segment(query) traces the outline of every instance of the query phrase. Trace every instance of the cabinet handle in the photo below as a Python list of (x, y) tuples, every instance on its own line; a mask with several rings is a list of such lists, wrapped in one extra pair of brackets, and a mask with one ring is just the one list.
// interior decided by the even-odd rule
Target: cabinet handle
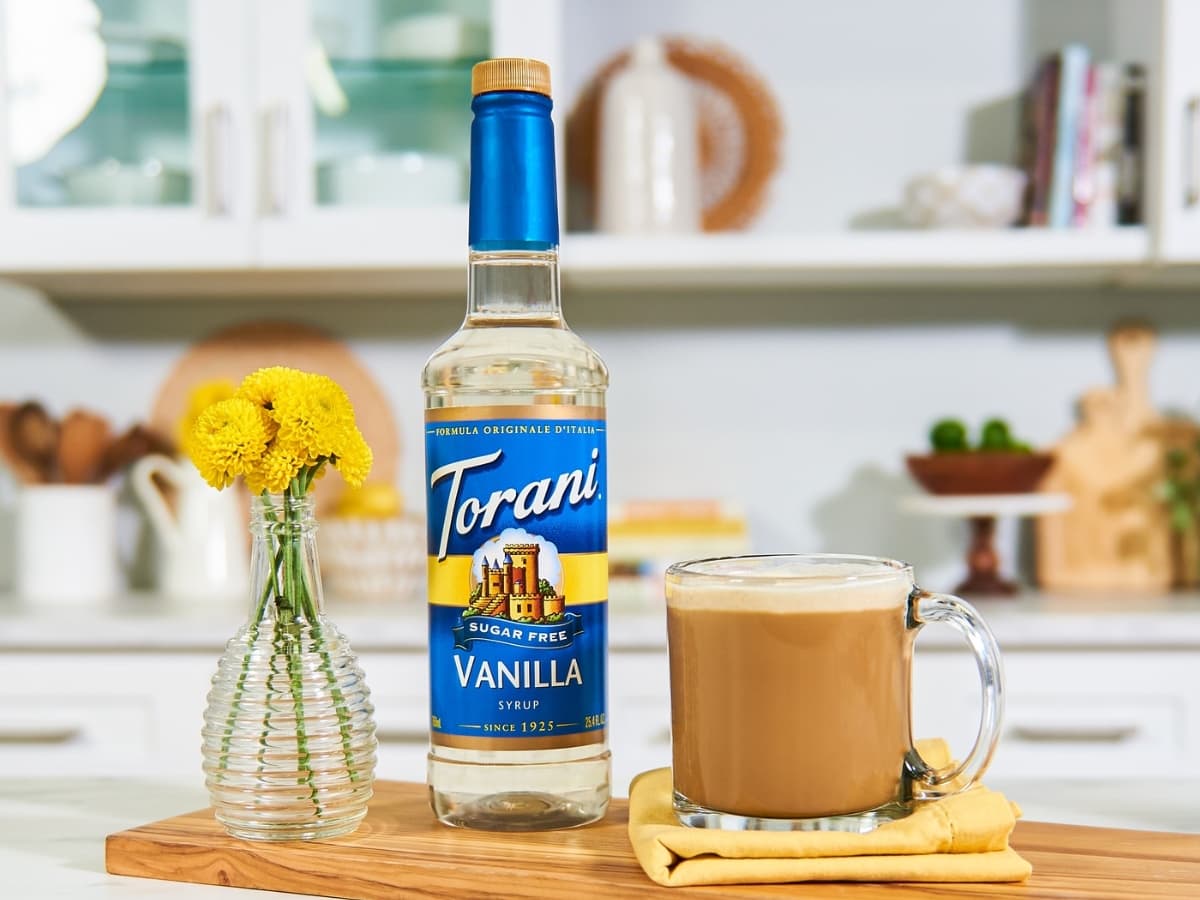
[(1190, 208), (1200, 205), (1200, 97), (1193, 97), (1186, 103), (1184, 125), (1184, 157), (1185, 175), (1184, 206)]
[(262, 173), (263, 195), (263, 212), (268, 215), (282, 216), (287, 213), (290, 155), (290, 118), (288, 108), (284, 103), (278, 103), (264, 110), (262, 123), (263, 139)]
[(377, 741), (382, 744), (419, 744), (424, 745), (428, 743), (429, 736), (426, 730), (397, 728), (398, 729), (376, 729), (376, 735)]
[(1136, 736), (1141, 729), (1136, 725), (1090, 726), (1082, 726), (1075, 728), (1068, 726), (1052, 726), (1016, 725), (1011, 728), (1009, 733), (1014, 739), (1037, 743), (1105, 743), (1112, 744), (1124, 742)]
[(225, 216), (231, 213), (231, 201), (230, 196), (232, 155), (230, 146), (231, 136), (231, 118), (229, 110), (224, 104), (217, 104), (210, 108), (204, 116), (206, 176), (206, 207), (210, 216)]
[(5, 731), (0, 731), (0, 745), (63, 745), (71, 742), (82, 736), (82, 728), (75, 726), (47, 726)]

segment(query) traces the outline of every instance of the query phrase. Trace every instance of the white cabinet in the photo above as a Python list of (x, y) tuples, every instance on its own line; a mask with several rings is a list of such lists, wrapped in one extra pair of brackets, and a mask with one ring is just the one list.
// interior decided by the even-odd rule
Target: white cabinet
[[(1200, 696), (1193, 687), (1200, 682), (1200, 651), (1071, 650), (1061, 649), (1018, 649), (1005, 653), (1006, 707), (1000, 742), (989, 771), (995, 779), (1029, 778), (1068, 779), (1148, 777), (1195, 777), (1200, 774)], [(670, 698), (666, 653), (645, 651), (639, 653), (613, 652), (610, 665), (614, 789), (623, 795), (633, 774), (670, 763)], [(958, 757), (965, 753), (974, 739), (981, 705), (973, 658), (951, 650), (919, 651), (913, 693), (914, 737), (944, 737)]]
[[(1200, 775), (1200, 696), (1194, 688), (1200, 681), (1200, 650), (1159, 650), (1016, 649), (1005, 652), (1006, 708), (1000, 742), (990, 770), (992, 778), (1079, 779), (1145, 777), (1195, 777)], [(623, 796), (634, 774), (670, 763), (670, 696), (666, 651), (614, 652), (609, 658), (614, 790)], [(913, 693), (914, 737), (945, 737), (958, 757), (967, 751), (976, 734), (980, 704), (978, 682), (971, 656), (946, 649), (919, 651)]]
[(0, 760), (7, 772), (25, 775), (137, 775), (162, 776), (200, 774), (200, 726), (209, 683), (219, 654), (168, 654), (128, 652), (57, 652), (15, 653), (6, 651), (0, 661)]
[(669, 665), (665, 649), (610, 653), (609, 668), (609, 711), (613, 790), (616, 796), (627, 796), (629, 785), (634, 776), (647, 770), (671, 765)]
[(241, 0), (161, 0), (149, 16), (139, 16), (125, 4), (102, 1), (99, 27), (86, 15), (91, 3), (40, 4), (0, 0), (0, 236), (0, 269), (15, 271), (62, 269), (90, 270), (240, 268), (253, 264), (253, 112), (250, 16)]
[[(35, 775), (136, 775), (200, 778), (200, 727), (210, 679), (215, 669), (219, 652), (134, 652), (97, 647), (85, 652), (4, 652), (0, 659), (0, 762), (7, 771)], [(624, 795), (633, 776), (646, 769), (670, 764), (669, 688), (665, 650), (614, 652), (610, 660), (611, 739), (615, 793)], [(379, 777), (395, 780), (424, 781), (428, 743), (428, 657), (423, 651), (373, 649), (359, 654), (376, 710)]]
[(1196, 52), (1196, 35), (1200, 34), (1200, 4), (1194, 0), (1164, 0), (1162, 7), (1162, 64), (1159, 70), (1160, 88), (1153, 98), (1159, 106), (1151, 111), (1152, 131), (1160, 141), (1154, 196), (1157, 202), (1158, 254), (1167, 262), (1200, 262), (1200, 56)]
[[(255, 272), (358, 271), (345, 288), (397, 294), (460, 283), (466, 227), (465, 177), (470, 64), (483, 55), (531, 55), (553, 66), (560, 141), (572, 106), (594, 70), (643, 33), (680, 34), (724, 43), (762, 75), (783, 112), (782, 164), (751, 235), (700, 236), (653, 242), (586, 235), (564, 241), (564, 276), (576, 286), (946, 283), (1065, 279), (1089, 283), (1155, 278), (1157, 264), (1200, 260), (1200, 64), (1190, 45), (1200, 26), (1198, 0), (992, 0), (966, 7), (929, 0), (898, 6), (878, 0), (724, 3), (719, 0), (650, 4), (629, 0), (595, 5), (542, 0), (98, 0), (107, 66), (95, 105), (67, 112), (49, 152), (29, 150), (28, 91), (47, 93), (40, 109), (53, 110), (51, 84), (88, 85), (96, 76), (45, 27), (52, 13), (31, 23), (28, 10), (90, 6), (0, 0), (0, 46), (25, 49), (43, 41), (45, 64), (29, 72), (30, 53), (8, 53), (0, 79), (0, 272), (75, 294), (122, 295), (120, 277), (52, 279), (54, 273), (168, 272), (182, 294), (229, 288), (229, 278), (190, 279), (204, 270), (243, 274), (250, 290)], [(1017, 137), (1016, 98), (1039, 56), (1075, 39), (1103, 58), (1140, 63), (1147, 69), (1146, 224), (1102, 233), (984, 231), (952, 236), (894, 231), (903, 183), (914, 174), (956, 162), (1013, 159)], [(129, 193), (167, 191), (159, 202), (129, 206)], [(331, 281), (301, 279), (289, 288), (328, 292)], [(186, 176), (186, 187), (143, 169), (156, 166)]]
[(424, 653), (371, 651), (360, 655), (360, 663), (372, 692), (379, 746), (377, 772), (379, 778), (421, 782), (425, 780), (428, 745), (429, 675), (428, 658)]
[[(1172, 650), (1020, 650), (1005, 651), (1006, 705), (1001, 740), (990, 770), (996, 778), (1103, 778), (1195, 776), (1200, 773), (1200, 697), (1194, 689), (1200, 678), (1200, 652)], [(965, 753), (974, 737), (979, 715), (979, 690), (972, 660), (961, 653), (921, 653), (914, 678), (914, 726), (920, 736), (946, 736), (957, 756)]]
[(383, 12), (421, 11), (427, 4), (332, 3), (319, 0), (257, 0), (257, 31), (273, 38), (259, 45), (256, 76), (260, 118), (262, 187), (257, 250), (258, 265), (268, 268), (431, 268), (464, 266), (467, 223), (466, 195), (470, 118), (469, 70), (476, 59), (492, 55), (556, 57), (555, 3), (550, 0), (520, 3), (460, 0), (436, 5), (487, 24), (487, 40), (460, 57), (435, 60), (410, 59), (405, 27), (415, 34), (410, 19), (387, 20)]
[[(1019, 648), (1005, 651), (1007, 703), (1001, 742), (991, 769), (994, 778), (1200, 777), (1200, 648), (1151, 650), (1126, 649)], [(199, 731), (205, 699), (218, 652), (136, 652), (98, 647), (70, 652), (6, 649), (0, 659), (0, 761), (7, 771), (35, 775), (139, 775), (200, 778)], [(666, 647), (649, 645), (614, 649), (610, 654), (609, 701), (614, 793), (623, 797), (636, 773), (670, 764), (670, 699)], [(375, 702), (379, 743), (378, 777), (423, 782), (427, 749), (428, 661), (423, 650), (370, 648), (359, 655)], [(940, 649), (919, 649), (914, 688), (914, 730), (917, 737), (944, 736), (960, 756), (973, 738), (978, 719), (978, 686), (971, 657), (940, 644)]]
[[(27, 0), (0, 0), (0, 246), (0, 271), (221, 270), (320, 268), (461, 268), (466, 236), (466, 184), (471, 65), (479, 58), (503, 54), (559, 59), (556, 0), (438, 0), (432, 4), (415, 0), (155, 0), (97, 0), (98, 21), (87, 14), (92, 2), (71, 3), (35, 16)], [(99, 56), (91, 66), (71, 63), (71, 40)], [(29, 53), (1, 52), (33, 43), (46, 54), (36, 66)]]

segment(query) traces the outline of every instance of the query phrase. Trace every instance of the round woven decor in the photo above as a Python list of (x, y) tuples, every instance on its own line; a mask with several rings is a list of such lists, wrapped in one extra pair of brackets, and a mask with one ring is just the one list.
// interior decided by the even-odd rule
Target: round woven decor
[[(702, 224), (705, 231), (735, 230), (749, 224), (765, 202), (768, 183), (779, 164), (782, 124), (778, 107), (766, 84), (741, 58), (723, 46), (680, 38), (663, 38), (669, 63), (692, 80), (697, 94), (702, 201)], [(597, 176), (597, 146), (600, 99), (607, 80), (628, 62), (628, 49), (608, 60), (589, 81), (568, 117), (566, 136), (567, 176), (570, 183), (573, 212), (571, 228), (583, 230), (591, 227)]]

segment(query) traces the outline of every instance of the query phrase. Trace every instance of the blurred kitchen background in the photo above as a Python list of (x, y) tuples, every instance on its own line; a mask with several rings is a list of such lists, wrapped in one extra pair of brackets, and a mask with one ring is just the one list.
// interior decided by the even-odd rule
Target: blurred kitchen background
[[(378, 457), (375, 484), (353, 496), (327, 478), (321, 549), (330, 614), (359, 650), (380, 711), (382, 777), (422, 779), (425, 725), (422, 402), (417, 377), (428, 354), (460, 323), (464, 306), (470, 65), (489, 55), (536, 56), (552, 65), (565, 233), (561, 249), (565, 315), (610, 364), (613, 733), (617, 787), (670, 752), (659, 575), (665, 559), (706, 553), (834, 550), (906, 558), (929, 589), (952, 590), (969, 574), (1009, 656), (1010, 724), (994, 772), (1007, 779), (1108, 779), (1132, 770), (1200, 777), (1200, 605), (1188, 589), (1195, 566), (1194, 419), (1200, 415), (1200, 108), (1200, 3), (1195, 0), (870, 0), (583, 2), (575, 0), (0, 0), (0, 387), (8, 464), (0, 482), (0, 758), (31, 772), (197, 774), (199, 714), (217, 653), (245, 615), (239, 585), (244, 512), (214, 501), (171, 456), (190, 407), (261, 362), (319, 368), (348, 386)], [(967, 743), (975, 728), (976, 678), (950, 635), (929, 634), (918, 672), (917, 729)], [(1015, 473), (975, 472), (946, 489), (929, 429), (944, 418), (965, 423), (969, 469), (986, 420), (1003, 420), (987, 449), (1021, 459)], [(1184, 828), (1147, 808), (1100, 811), (1084, 789), (1073, 819)], [(79, 491), (39, 501), (37, 482), (69, 480)], [(666, 157), (648, 154), (639, 127), (660, 134)]]

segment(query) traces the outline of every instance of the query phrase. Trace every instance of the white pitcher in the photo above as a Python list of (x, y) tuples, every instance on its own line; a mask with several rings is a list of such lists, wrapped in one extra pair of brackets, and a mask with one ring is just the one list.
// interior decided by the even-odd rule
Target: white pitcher
[(25, 486), (17, 496), (15, 547), (17, 597), (32, 605), (82, 608), (103, 606), (118, 594), (121, 584), (117, 547), (117, 505), (114, 492), (109, 485), (80, 485), (47, 484)]
[[(131, 483), (157, 535), (161, 549), (159, 576), (160, 589), (171, 598), (200, 601), (244, 599), (248, 588), (247, 520), (235, 492), (216, 490), (209, 486), (190, 463), (177, 461), (161, 455), (150, 455), (139, 460), (131, 470)], [(170, 510), (162, 493), (153, 480), (156, 475), (176, 489), (175, 513)]]

